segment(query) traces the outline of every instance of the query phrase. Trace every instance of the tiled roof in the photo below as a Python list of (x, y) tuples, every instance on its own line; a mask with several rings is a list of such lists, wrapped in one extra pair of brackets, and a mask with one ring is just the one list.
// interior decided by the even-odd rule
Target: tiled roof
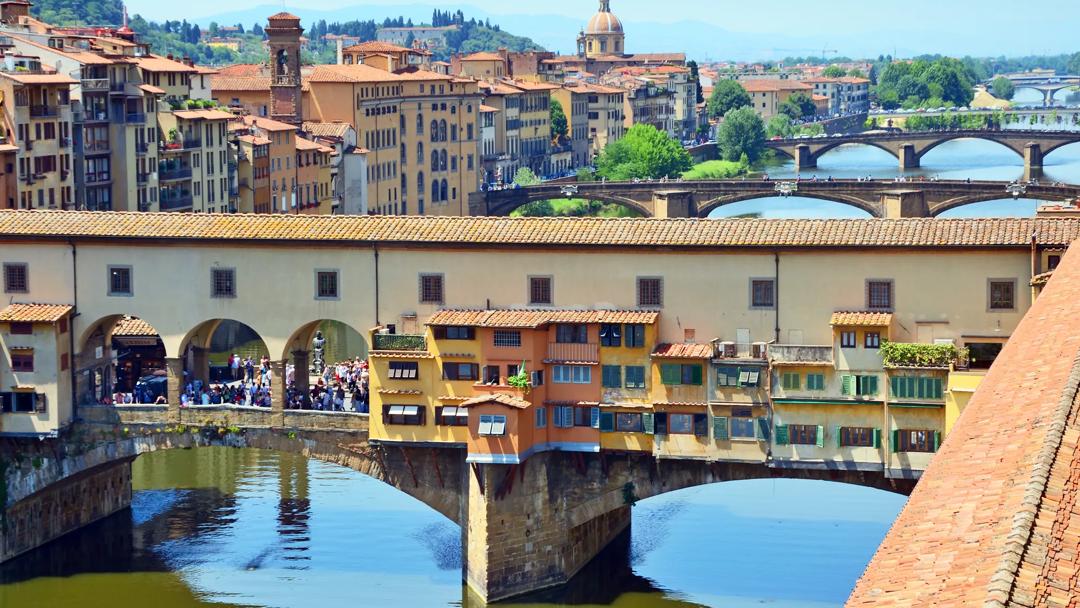
[(221, 76), (244, 77), (250, 77), (263, 76), (267, 68), (262, 64), (232, 64), (234, 65), (225, 66), (218, 69), (218, 74)]
[(31, 303), (23, 304), (13, 303), (0, 310), (0, 322), (31, 322), (54, 323), (70, 313), (73, 307), (69, 305), (37, 304)]
[(752, 219), (561, 218), (354, 216), (277, 215), (263, 214), (200, 214), (26, 210), (1, 210), (0, 215), (0, 236), (84, 237), (123, 240), (152, 235), (157, 239), (263, 241), (288, 241), (382, 243), (587, 247), (752, 248), (1030, 248), (1032, 235), (1041, 246), (1065, 246), (1080, 238), (1080, 219), (1050, 218), (786, 220)]
[(830, 320), (830, 325), (834, 326), (853, 327), (886, 327), (892, 324), (892, 314), (885, 312), (849, 311), (834, 312)]
[(374, 67), (360, 64), (350, 65), (318, 65), (309, 77), (309, 81), (313, 83), (357, 83), (390, 82), (401, 80), (400, 76)]
[(77, 84), (77, 81), (66, 75), (62, 74), (29, 74), (17, 72), (0, 72), (0, 76), (8, 78), (20, 84), (65, 84), (70, 85)]
[(155, 55), (151, 55), (146, 57), (137, 58), (136, 62), (139, 68), (154, 72), (193, 73), (197, 72), (194, 68), (184, 63)]
[(499, 61), (504, 60), (502, 56), (496, 53), (490, 52), (477, 52), (461, 57), (459, 61)]
[(737, 82), (749, 93), (762, 92), (797, 91), (807, 91), (812, 89), (811, 86), (800, 81), (775, 79), (750, 79)]
[(166, 92), (165, 90), (151, 85), (146, 84), (142, 84), (137, 87), (142, 91), (153, 94), (165, 94)]
[(712, 359), (714, 352), (712, 344), (708, 343), (677, 343), (675, 344), (659, 344), (650, 355), (654, 358), (687, 359)]
[[(211, 77), (210, 84), (212, 91), (233, 92), (262, 92), (269, 93), (272, 79), (268, 76), (255, 75), (247, 76), (239, 76), (230, 74), (220, 73)], [(306, 92), (310, 90), (307, 78), (302, 78), (302, 91)]]
[(615, 323), (654, 324), (659, 313), (647, 311), (577, 310), (519, 309), (506, 309), (504, 310), (444, 310), (434, 313), (427, 324), (431, 326), (459, 326), (505, 328), (534, 328), (555, 323)]
[(376, 41), (367, 41), (344, 48), (342, 52), (363, 52), (386, 53), (393, 53), (410, 52), (411, 49), (393, 44), (388, 42)]
[(295, 137), (295, 147), (297, 151), (318, 151), (325, 152), (329, 150), (329, 149), (322, 145), (307, 139), (300, 137)]
[(330, 137), (343, 138), (352, 127), (350, 124), (342, 122), (304, 122), (301, 129), (313, 137)]
[(1048, 284), (1014, 332), (931, 463), (847, 601), (849, 608), (931, 606), (941, 607), (1074, 606), (1077, 598), (1080, 551), (1080, 356), (1080, 250), (1073, 248), (1067, 253)]
[(243, 122), (248, 125), (257, 127), (269, 131), (295, 131), (296, 127), (290, 124), (268, 118), (252, 116), (248, 115), (243, 117)]
[(229, 120), (235, 117), (232, 113), (219, 110), (177, 110), (173, 112), (176, 117), (187, 120)]
[(525, 409), (529, 407), (531, 403), (523, 399), (506, 394), (490, 394), (477, 396), (463, 401), (459, 406), (466, 407), (496, 403), (518, 409)]
[(369, 352), (369, 358), (402, 359), (431, 359), (435, 357), (432, 353), (425, 351), (381, 351), (373, 350)]
[(138, 336), (143, 337), (158, 336), (157, 330), (147, 322), (135, 317), (126, 316), (119, 320), (113, 330), (113, 336)]

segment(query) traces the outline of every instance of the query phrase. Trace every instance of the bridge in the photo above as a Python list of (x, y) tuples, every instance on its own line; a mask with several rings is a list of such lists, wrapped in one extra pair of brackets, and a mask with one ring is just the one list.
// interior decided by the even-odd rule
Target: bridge
[(1044, 106), (1052, 106), (1054, 95), (1059, 91), (1080, 86), (1080, 76), (1071, 75), (1051, 76), (1043, 74), (1020, 73), (1003, 75), (1013, 84), (1016, 89), (1027, 88), (1042, 92), (1044, 96)]
[(819, 159), (828, 152), (842, 145), (855, 144), (872, 146), (884, 150), (898, 159), (900, 171), (917, 168), (926, 154), (943, 143), (960, 139), (978, 139), (998, 143), (1013, 151), (1024, 159), (1025, 172), (1029, 174), (1042, 168), (1045, 156), (1066, 145), (1080, 142), (1080, 131), (1016, 130), (958, 130), (954, 131), (938, 131), (891, 133), (863, 133), (834, 137), (797, 138), (769, 141), (766, 147), (795, 160), (798, 170), (816, 168)]
[(695, 181), (592, 182), (573, 184), (548, 184), (477, 193), (470, 196), (470, 215), (506, 216), (529, 202), (565, 198), (579, 198), (620, 204), (648, 217), (705, 217), (718, 208), (742, 201), (781, 196), (797, 196), (830, 201), (855, 207), (876, 218), (935, 217), (948, 210), (980, 202), (1018, 197), (1063, 202), (1080, 198), (1080, 185), (1029, 184), (1025, 185), (991, 181), (912, 181), (898, 182), (891, 180), (808, 180), (789, 181), (739, 180)]

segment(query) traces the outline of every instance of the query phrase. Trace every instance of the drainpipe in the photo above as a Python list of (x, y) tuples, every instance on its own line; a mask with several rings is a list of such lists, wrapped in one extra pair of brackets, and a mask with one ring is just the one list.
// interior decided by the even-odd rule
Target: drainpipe
[(779, 271), (780, 273), (780, 258), (778, 252), (774, 252), (775, 276), (774, 308), (775, 328), (775, 343), (781, 343), (779, 309), (780, 281)]
[[(1032, 279), (1040, 273), (1041, 267), (1038, 253), (1037, 240), (1037, 233), (1033, 231), (1031, 236), (1030, 253), (1030, 273)], [(1031, 280), (1029, 279), (1031, 301), (1033, 305), (1038, 289), (1035, 285), (1030, 285)]]
[(73, 312), (68, 324), (69, 342), (69, 364), (70, 386), (72, 405), (72, 416), (74, 417), (78, 414), (77, 385), (77, 378), (75, 360), (75, 342), (74, 337), (75, 329), (74, 322), (76, 317), (79, 316), (78, 301), (77, 260), (77, 250), (74, 241), (69, 238), (68, 243), (71, 249), (72, 259), (72, 280), (73, 302)]
[(372, 244), (374, 259), (374, 271), (375, 287), (374, 291), (375, 305), (375, 325), (380, 327), (379, 312), (379, 252), (376, 244)]

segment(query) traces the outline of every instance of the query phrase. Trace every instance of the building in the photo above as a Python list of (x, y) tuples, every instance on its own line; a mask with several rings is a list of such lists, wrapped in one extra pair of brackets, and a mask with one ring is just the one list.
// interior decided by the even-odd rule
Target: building
[[(69, 330), (73, 307), (65, 305), (9, 304), (0, 311), (0, 355), (7, 365), (0, 367), (0, 435), (7, 437), (25, 437), (36, 438), (55, 437), (73, 421), (72, 388), (72, 356)], [(25, 268), (4, 264), (5, 281), (8, 288), (21, 275), (25, 281)]]
[(592, 161), (592, 141), (590, 135), (589, 114), (590, 116), (589, 101), (593, 93), (585, 87), (569, 85), (565, 85), (552, 91), (552, 99), (558, 101), (562, 107), (567, 120), (568, 136), (564, 141), (558, 143), (562, 145), (569, 143), (571, 155), (568, 169), (589, 166)]
[(675, 91), (657, 85), (653, 80), (639, 76), (623, 75), (612, 73), (602, 81), (605, 86), (623, 90), (623, 107), (622, 114), (624, 130), (636, 124), (649, 124), (673, 137), (678, 136), (675, 118), (676, 96)]
[(522, 91), (519, 109), (519, 146), (517, 152), (522, 166), (527, 167), (538, 175), (549, 174), (552, 140), (550, 121), (550, 110), (552, 93), (560, 88), (556, 85), (518, 80), (504, 80), (502, 83)]
[(340, 52), (339, 64), (351, 65), (356, 64), (368, 65), (389, 72), (410, 67), (425, 67), (429, 65), (432, 53), (421, 48), (408, 48), (390, 43), (378, 41), (367, 41), (343, 48)]
[(495, 128), (493, 153), (484, 157), (485, 181), (489, 183), (508, 182), (512, 181), (518, 169), (522, 166), (520, 161), (521, 131), (521, 108), (525, 91), (501, 82), (488, 83), (479, 82), (479, 89), (484, 98), (484, 105), (496, 109), (493, 118)]
[(802, 93), (810, 97), (814, 88), (809, 84), (795, 80), (785, 79), (750, 79), (748, 80), (740, 80), (739, 84), (747, 91), (751, 101), (751, 106), (762, 119), (766, 121), (779, 113), (779, 107), (795, 93)]
[(331, 158), (331, 173), (334, 213), (341, 214), (367, 214), (366, 162), (367, 150), (356, 146), (357, 140), (356, 131), (349, 124), (342, 122), (305, 122), (302, 127), (302, 133), (319, 143), (332, 149)]
[(335, 149), (301, 137), (295, 137), (295, 162), (297, 177), (296, 190), (297, 212), (305, 214), (330, 214), (334, 211), (333, 166), (331, 159)]
[(285, 12), (269, 16), (266, 32), (270, 56), (271, 73), (270, 92), (270, 118), (277, 121), (299, 126), (304, 117), (301, 72), (301, 35), (300, 18)]
[(578, 55), (590, 59), (594, 59), (608, 55), (622, 55), (625, 51), (625, 36), (621, 21), (610, 11), (610, 0), (600, 0), (599, 10), (589, 21), (586, 27), (579, 35), (577, 44), (578, 50)]
[(159, 114), (160, 127), (166, 135), (162, 140), (161, 159), (158, 172), (160, 184), (159, 203), (161, 210), (218, 213), (235, 212), (231, 201), (233, 189), (230, 185), (231, 155), (228, 133), (228, 123), (235, 117), (230, 113), (219, 110), (177, 110)]
[(480, 80), (491, 81), (501, 79), (510, 75), (507, 57), (504, 50), (502, 53), (484, 52), (478, 52), (463, 56), (452, 57), (451, 70), (453, 74)]
[(814, 95), (820, 95), (828, 98), (828, 114), (852, 114), (869, 112), (870, 107), (869, 94), (870, 81), (865, 78), (848, 77), (834, 78), (826, 78), (821, 77), (806, 79), (801, 81), (812, 86)]

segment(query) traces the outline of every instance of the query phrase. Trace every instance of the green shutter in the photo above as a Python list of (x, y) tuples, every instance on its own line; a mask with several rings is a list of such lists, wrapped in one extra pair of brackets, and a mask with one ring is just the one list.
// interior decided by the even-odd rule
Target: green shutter
[(918, 378), (913, 376), (906, 378), (906, 387), (905, 398), (916, 398), (917, 393), (918, 389)]
[(874, 428), (873, 431), (873, 448), (881, 448), (881, 429)]
[(822, 425), (818, 425), (817, 428), (816, 439), (816, 443), (817, 447), (822, 448), (824, 447), (824, 428)]
[(788, 445), (789, 441), (789, 434), (787, 425), (775, 425), (775, 441), (776, 445)]
[(611, 412), (602, 412), (600, 415), (600, 432), (613, 432), (614, 430), (615, 414)]
[(899, 387), (900, 383), (900, 378), (896, 376), (890, 377), (890, 386), (892, 395), (895, 399), (900, 397), (900, 391)]
[(941, 433), (936, 431), (935, 430), (933, 438), (933, 452), (937, 452), (940, 446), (941, 440)]
[(644, 432), (648, 434), (654, 434), (655, 430), (654, 421), (654, 415), (651, 413), (642, 413), (642, 420)]
[(841, 388), (842, 395), (849, 396), (853, 396), (855, 393), (855, 377), (850, 375), (843, 375), (842, 378), (842, 384)]
[(933, 383), (934, 393), (933, 399), (941, 399), (943, 396), (943, 380), (940, 378), (935, 378)]
[(698, 386), (702, 385), (703, 381), (702, 372), (702, 365), (692, 365), (691, 368), (691, 385)]
[(899, 429), (894, 429), (891, 433), (891, 449), (892, 453), (899, 453)]
[(838, 448), (844, 447), (842, 445), (842, 428), (839, 426), (834, 427), (836, 446)]
[(865, 393), (868, 396), (873, 396), (878, 394), (878, 378), (875, 374), (875, 376), (867, 376), (867, 389)]
[(729, 439), (728, 422), (728, 417), (714, 417), (713, 421), (714, 433), (714, 439), (718, 441), (725, 441)]
[(769, 426), (767, 418), (761, 417), (756, 420), (755, 431), (755, 438), (759, 441), (767, 441), (769, 438)]
[(661, 367), (661, 380), (664, 385), (676, 385), (681, 383), (681, 366), (672, 364), (663, 364)]

